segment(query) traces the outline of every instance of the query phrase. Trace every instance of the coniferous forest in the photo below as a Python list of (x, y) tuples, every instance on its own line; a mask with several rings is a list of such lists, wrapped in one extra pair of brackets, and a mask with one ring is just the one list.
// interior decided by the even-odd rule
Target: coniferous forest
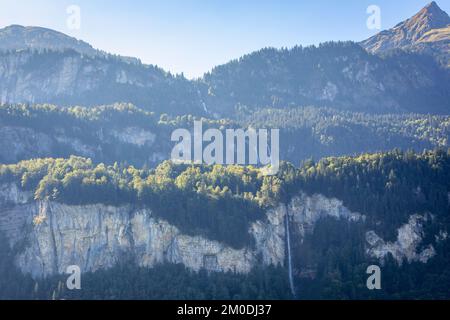
[[(35, 200), (48, 200), (75, 205), (102, 203), (117, 206), (131, 203), (135, 206), (149, 207), (159, 216), (188, 234), (200, 234), (207, 238), (223, 242), (235, 248), (241, 248), (252, 241), (247, 231), (249, 224), (263, 217), (264, 211), (280, 202), (289, 202), (290, 196), (301, 190), (311, 194), (319, 193), (340, 199), (350, 210), (365, 213), (366, 221), (354, 224), (330, 218), (322, 220), (304, 240), (295, 245), (294, 263), (300, 271), (295, 280), (300, 292), (299, 298), (353, 299), (448, 298), (450, 293), (447, 285), (450, 275), (445, 271), (450, 259), (448, 241), (436, 242), (434, 238), (449, 224), (450, 151), (440, 150), (418, 153), (395, 151), (386, 153), (365, 154), (355, 157), (325, 158), (317, 162), (308, 159), (298, 168), (284, 162), (278, 176), (263, 176), (257, 168), (234, 166), (174, 164), (168, 161), (153, 169), (139, 169), (129, 166), (93, 164), (91, 160), (77, 157), (66, 159), (39, 159), (20, 162), (16, 165), (0, 165), (0, 183), (18, 183), (21, 189), (33, 192)], [(151, 269), (138, 268), (131, 262), (126, 262), (111, 269), (87, 274), (83, 283), (88, 288), (77, 293), (69, 292), (62, 283), (64, 277), (35, 281), (16, 272), (11, 259), (2, 259), (2, 271), (18, 279), (15, 285), (8, 284), (6, 295), (11, 297), (42, 298), (106, 298), (116, 299), (129, 298), (182, 299), (187, 296), (202, 299), (291, 298), (285, 268), (255, 268), (249, 275), (192, 272), (180, 265), (164, 265)], [(364, 231), (370, 228), (387, 240), (394, 240), (398, 228), (407, 222), (409, 216), (417, 212), (431, 212), (434, 219), (425, 226), (424, 246), (431, 242), (435, 245), (436, 257), (426, 264), (418, 262), (399, 264), (389, 255), (385, 261), (383, 277), (387, 289), (380, 292), (369, 292), (365, 286), (365, 270), (370, 262), (365, 255)], [(3, 256), (12, 258), (6, 241), (2, 241)], [(314, 266), (314, 277), (301, 275), (309, 270)], [(171, 290), (157, 289), (161, 286)], [(190, 290), (179, 290), (182, 286)]]

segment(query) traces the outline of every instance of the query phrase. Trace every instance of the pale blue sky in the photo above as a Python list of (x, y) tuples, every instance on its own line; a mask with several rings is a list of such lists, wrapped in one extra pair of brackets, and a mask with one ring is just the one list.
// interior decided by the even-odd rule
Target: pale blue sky
[[(175, 73), (183, 72), (188, 77), (200, 76), (214, 66), (267, 46), (282, 47), (316, 44), (330, 40), (362, 40), (374, 34), (377, 30), (369, 30), (366, 26), (367, 15), (366, 10), (369, 5), (377, 5), (381, 8), (382, 28), (386, 29), (411, 16), (427, 4), (431, 0), (283, 0), (131, 0), (125, 1), (103, 0), (0, 0), (0, 28), (11, 24), (34, 25), (52, 28), (88, 42), (97, 48), (113, 53), (138, 57), (144, 62), (158, 65)], [(66, 9), (71, 4), (78, 5), (81, 9), (81, 30), (69, 30), (66, 25), (67, 16)], [(436, 1), (445, 11), (450, 12), (450, 0)]]

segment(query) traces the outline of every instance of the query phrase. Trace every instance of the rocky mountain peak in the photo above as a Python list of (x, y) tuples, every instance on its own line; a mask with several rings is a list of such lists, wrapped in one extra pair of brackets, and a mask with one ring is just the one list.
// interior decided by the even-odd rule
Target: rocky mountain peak
[(433, 16), (439, 18), (439, 17), (447, 19), (447, 23), (449, 23), (449, 17), (447, 13), (441, 9), (435, 1), (432, 1), (422, 9), (419, 13), (424, 13), (430, 16)]
[(360, 43), (368, 51), (374, 53), (381, 53), (395, 49), (405, 49), (433, 56), (439, 62), (443, 65), (450, 67), (450, 18), (448, 14), (439, 7), (437, 3), (433, 1), (426, 6), (412, 17), (398, 24), (394, 28), (383, 31), (368, 39)]
[(450, 23), (450, 19), (449, 15), (438, 6), (436, 2), (433, 1), (416, 14), (416, 15), (397, 26), (396, 28), (400, 28), (404, 31), (406, 31), (405, 35), (407, 40), (413, 41), (417, 41), (424, 34), (429, 31), (433, 29), (443, 28), (447, 27)]

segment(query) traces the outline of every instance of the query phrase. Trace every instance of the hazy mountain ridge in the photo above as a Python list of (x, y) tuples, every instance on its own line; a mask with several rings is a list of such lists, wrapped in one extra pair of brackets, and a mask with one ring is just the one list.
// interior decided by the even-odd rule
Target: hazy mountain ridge
[(0, 102), (5, 103), (52, 103), (60, 105), (83, 105), (88, 106), (120, 102), (131, 102), (146, 110), (177, 115), (187, 114), (216, 116), (233, 116), (235, 107), (239, 105), (254, 107), (282, 107), (304, 105), (329, 106), (339, 109), (372, 113), (396, 113), (407, 112), (430, 113), (449, 113), (450, 89), (446, 84), (450, 82), (450, 74), (441, 68), (430, 58), (419, 55), (400, 53), (383, 58), (369, 55), (355, 43), (330, 43), (318, 47), (300, 48), (284, 51), (269, 49), (254, 53), (239, 60), (216, 68), (201, 81), (192, 81), (168, 74), (153, 66), (133, 65), (114, 58), (84, 56), (74, 51), (54, 52), (34, 52), (26, 51), (0, 54)]
[(415, 16), (391, 30), (385, 31), (361, 44), (370, 52), (384, 53), (414, 45), (414, 53), (400, 51), (381, 56), (369, 54), (356, 43), (327, 43), (314, 47), (283, 49), (264, 49), (217, 67), (197, 81), (190, 81), (181, 76), (173, 76), (156, 67), (135, 63), (130, 64), (126, 59), (100, 53), (88, 44), (47, 29), (14, 26), (0, 30), (0, 38), (4, 37), (3, 52), (0, 56), (0, 103), (52, 103), (60, 105), (83, 105), (88, 106), (122, 102), (131, 102), (146, 110), (176, 115), (189, 114), (213, 117), (233, 117), (236, 106), (243, 105), (251, 107), (274, 107), (279, 108), (310, 105), (370, 113), (402, 113), (406, 112), (448, 114), (450, 109), (450, 73), (439, 66), (431, 56), (446, 64), (449, 56), (448, 15), (433, 2)]
[(326, 43), (316, 47), (298, 47), (288, 50), (264, 49), (227, 64), (217, 67), (205, 75), (204, 82), (209, 88), (205, 101), (209, 109), (221, 114), (233, 113), (233, 107), (240, 105), (252, 107), (285, 107), (303, 105), (325, 106), (343, 110), (373, 113), (398, 113), (407, 112), (430, 113), (449, 113), (450, 90), (447, 84), (450, 83), (450, 73), (440, 68), (432, 59), (425, 56), (398, 52), (382, 58), (368, 53), (355, 43), (347, 43)]
[[(19, 51), (24, 50), (45, 51), (43, 50), (60, 51), (72, 50), (79, 53), (93, 57), (98, 56), (108, 56), (109, 54), (103, 51), (94, 48), (88, 43), (69, 36), (57, 31), (51, 29), (40, 27), (27, 27), (19, 25), (11, 25), (0, 30), (0, 51)], [(136, 58), (117, 56), (115, 56), (126, 62), (138, 64), (140, 60)]]
[(198, 94), (192, 83), (183, 78), (173, 76), (156, 67), (139, 64), (130, 64), (115, 56), (87, 56), (72, 50), (35, 52), (28, 50), (17, 52), (0, 52), (0, 103), (36, 102), (43, 103), (54, 103), (60, 105), (84, 105), (89, 106), (119, 102), (130, 102), (143, 106), (148, 110), (159, 112), (171, 110), (173, 114), (204, 113), (199, 102)]

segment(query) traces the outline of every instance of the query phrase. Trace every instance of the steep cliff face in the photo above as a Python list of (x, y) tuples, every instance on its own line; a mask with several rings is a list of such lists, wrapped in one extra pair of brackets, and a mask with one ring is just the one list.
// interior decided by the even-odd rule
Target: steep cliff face
[(266, 213), (266, 221), (256, 221), (251, 227), (251, 231), (255, 239), (257, 252), (262, 258), (263, 263), (267, 265), (284, 265), (285, 257), (285, 235), (284, 218), (287, 213), (287, 209), (285, 205), (279, 205), (277, 208), (270, 210)]
[[(104, 76), (107, 70), (105, 66), (99, 65), (95, 67), (84, 67), (82, 63), (82, 59), (80, 55), (69, 55), (65, 56), (57, 54), (53, 58), (49, 57), (44, 58), (44, 54), (38, 54), (25, 51), (13, 54), (3, 54), (0, 65), (0, 72), (1, 80), (0, 102), (3, 103), (9, 102), (13, 103), (23, 101), (32, 102), (39, 101), (43, 101), (50, 96), (71, 96), (77, 92), (82, 93), (91, 89), (98, 84), (98, 79)], [(77, 79), (84, 80), (82, 85), (78, 87), (71, 85)], [(93, 75), (93, 73), (97, 73), (97, 77), (89, 77), (89, 74)], [(50, 60), (54, 67), (50, 68)], [(51, 75), (51, 77), (45, 77), (45, 75)], [(28, 68), (21, 68), (25, 65)]]
[(431, 244), (422, 249), (419, 248), (422, 242), (424, 236), (423, 227), (423, 223), (429, 219), (428, 215), (423, 216), (415, 214), (411, 216), (407, 224), (401, 226), (398, 230), (398, 235), (395, 242), (386, 242), (373, 231), (366, 232), (366, 239), (369, 245), (367, 249), (367, 254), (383, 261), (389, 253), (391, 254), (398, 264), (402, 264), (405, 260), (410, 263), (410, 262), (419, 261), (425, 263), (435, 255), (435, 249)]
[[(53, 103), (61, 105), (84, 105), (89, 106), (113, 103), (120, 101), (133, 103), (147, 109), (161, 113), (169, 111), (173, 114), (204, 114), (195, 85), (182, 77), (175, 77), (154, 66), (146, 65), (139, 63), (131, 63), (123, 58), (105, 54), (91, 55), (86, 55), (71, 49), (63, 51), (33, 51), (29, 50), (6, 52), (0, 49), (0, 103)], [(166, 94), (170, 92), (175, 94)]]
[[(264, 219), (252, 223), (248, 229), (255, 241), (255, 245), (237, 249), (232, 248), (223, 243), (196, 236), (182, 234), (177, 228), (163, 219), (156, 217), (150, 209), (136, 208), (130, 205), (115, 207), (98, 204), (94, 205), (74, 206), (47, 201), (34, 202), (32, 193), (22, 191), (14, 184), (0, 185), (0, 231), (5, 233), (11, 244), (17, 251), (15, 264), (24, 272), (38, 278), (64, 273), (68, 265), (77, 265), (85, 272), (107, 269), (122, 261), (134, 261), (138, 266), (151, 267), (161, 263), (179, 263), (196, 272), (202, 269), (217, 272), (225, 272), (248, 273), (256, 264), (285, 266), (286, 258), (286, 215), (291, 225), (291, 233), (295, 233), (301, 241), (307, 233), (313, 232), (315, 225), (324, 217), (347, 220), (350, 224), (355, 221), (364, 221), (364, 215), (350, 211), (338, 199), (330, 199), (320, 195), (309, 196), (301, 193), (287, 205), (281, 204), (267, 211)], [(383, 242), (373, 231), (368, 232), (368, 255), (378, 257), (381, 261), (387, 252), (392, 252), (397, 259), (405, 257), (410, 261), (418, 260), (424, 262), (434, 255), (432, 245), (420, 253), (415, 253), (416, 248), (421, 242), (423, 233), (420, 216), (412, 216), (409, 224), (399, 229), (399, 240), (393, 244)]]
[(0, 184), (0, 208), (3, 210), (5, 206), (13, 205), (12, 206), (27, 204), (30, 201), (32, 196), (31, 192), (25, 192), (19, 189), (19, 187), (14, 183), (8, 183), (6, 184)]
[[(157, 139), (170, 140), (161, 132), (154, 132), (140, 127), (132, 126), (120, 128), (96, 128), (92, 131), (80, 133), (80, 129), (75, 127), (70, 129), (59, 127), (50, 128), (43, 132), (27, 127), (5, 125), (7, 126), (0, 127), (0, 163), (15, 163), (25, 159), (50, 157), (55, 156), (68, 157), (73, 154), (94, 159), (99, 162), (106, 161), (110, 159), (118, 159), (117, 154), (130, 158), (130, 154), (137, 158), (129, 160), (138, 164), (146, 163), (155, 164), (170, 157), (170, 144), (165, 150), (155, 145)], [(125, 155), (123, 150), (128, 151)]]
[(13, 246), (21, 242), (24, 236), (27, 223), (30, 216), (28, 212), (36, 212), (36, 203), (32, 202), (33, 197), (32, 193), (21, 191), (16, 184), (12, 183), (13, 184), (0, 184), (0, 232), (4, 233), (9, 240), (11, 245)]
[(38, 207), (37, 215), (33, 219), (32, 231), (28, 235), (24, 251), (18, 254), (17, 263), (23, 272), (32, 274), (33, 277), (43, 277), (54, 274), (64, 273), (67, 266), (72, 265), (78, 265), (84, 271), (93, 271), (110, 268), (119, 262), (130, 259), (140, 266), (151, 267), (159, 263), (180, 263), (193, 270), (206, 269), (212, 271), (231, 271), (241, 273), (247, 273), (253, 265), (254, 255), (249, 249), (235, 250), (215, 241), (211, 241), (198, 236), (189, 236), (181, 234), (177, 228), (153, 216), (152, 212), (146, 209), (136, 210), (129, 206), (115, 207), (100, 205), (78, 206), (70, 206), (49, 202), (41, 202)]
[[(62, 52), (39, 53), (26, 51), (11, 53), (2, 53), (0, 61), (0, 77), (1, 81), (0, 102), (4, 103), (27, 102), (34, 102), (38, 101), (45, 102), (54, 101), (55, 99), (63, 101), (80, 94), (88, 95), (92, 90), (100, 90), (104, 86), (111, 86), (115, 84), (125, 84), (149, 87), (153, 81), (164, 80), (164, 75), (156, 70), (153, 75), (146, 78), (143, 74), (137, 74), (130, 71), (138, 67), (119, 60), (109, 60), (103, 57), (84, 56), (74, 51)], [(127, 81), (119, 80), (126, 77)]]
[(16, 162), (20, 159), (25, 158), (43, 157), (51, 155), (52, 143), (52, 139), (46, 134), (37, 132), (32, 129), (23, 127), (3, 126), (0, 129), (0, 161), (3, 163), (11, 163)]
[(352, 222), (363, 220), (366, 218), (361, 214), (352, 212), (343, 205), (342, 201), (335, 199), (330, 199), (318, 194), (311, 196), (302, 193), (290, 202), (288, 211), (302, 240), (306, 234), (313, 232), (314, 227), (319, 220), (326, 217), (331, 217), (337, 219), (343, 219)]
[[(130, 259), (140, 266), (151, 267), (159, 263), (180, 263), (195, 271), (202, 269), (213, 271), (247, 273), (255, 265), (256, 253), (253, 249), (247, 248), (236, 250), (216, 241), (212, 241), (199, 236), (182, 235), (179, 230), (165, 221), (157, 218), (147, 209), (136, 209), (131, 206), (116, 207), (101, 205), (72, 206), (46, 201), (34, 202), (31, 193), (23, 192), (14, 184), (1, 185), (0, 194), (0, 231), (5, 233), (12, 246), (19, 245), (21, 249), (17, 253), (16, 264), (24, 273), (28, 273), (37, 278), (64, 273), (68, 265), (78, 265), (84, 271), (93, 271), (110, 268), (121, 261)], [(264, 239), (264, 244), (273, 247), (270, 239)], [(273, 259), (276, 263), (283, 264), (284, 254), (279, 260)], [(276, 210), (268, 216), (280, 214)], [(284, 244), (280, 243), (281, 253)]]

